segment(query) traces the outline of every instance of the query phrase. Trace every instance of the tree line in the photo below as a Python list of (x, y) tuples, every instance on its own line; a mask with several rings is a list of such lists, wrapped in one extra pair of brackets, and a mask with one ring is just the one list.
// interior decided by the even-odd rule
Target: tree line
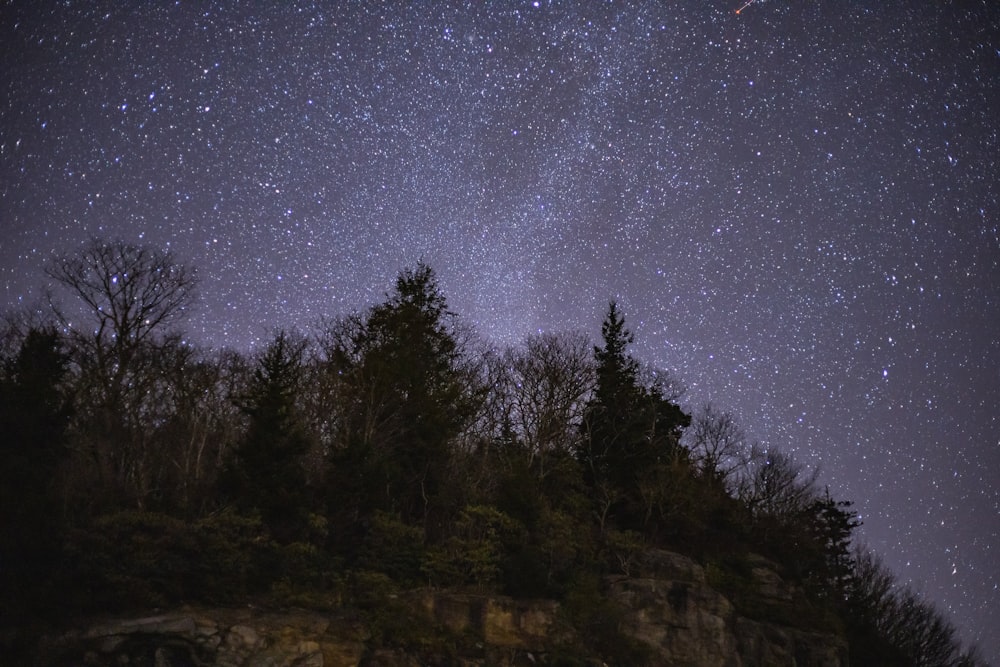
[(45, 269), (54, 288), (45, 314), (7, 313), (0, 348), (1, 513), (0, 579), (5, 627), (62, 613), (171, 604), (185, 601), (230, 602), (255, 596), (280, 603), (353, 606), (372, 617), (388, 638), (403, 631), (377, 613), (396, 590), (429, 584), (562, 600), (572, 621), (587, 629), (595, 651), (611, 654), (626, 650), (599, 587), (602, 574), (629, 575), (651, 548), (679, 550), (704, 563), (713, 583), (740, 605), (750, 554), (763, 554), (804, 591), (795, 618), (780, 620), (841, 632), (849, 641), (854, 665), (979, 665), (974, 650), (963, 652), (954, 627), (929, 602), (899, 583), (875, 555), (852, 543), (858, 516), (790, 456), (749, 441), (732, 415), (709, 404), (689, 413), (679, 405), (683, 390), (673, 374), (643, 364), (629, 352), (634, 338), (616, 302), (609, 303), (596, 346), (578, 331), (534, 334), (518, 345), (498, 348), (452, 313), (431, 268), (423, 264), (401, 271), (382, 302), (358, 312), (321, 319), (308, 334), (293, 328), (277, 330), (264, 348), (250, 354), (189, 344), (180, 327), (196, 296), (196, 274), (167, 251), (98, 238), (78, 253), (60, 256)]

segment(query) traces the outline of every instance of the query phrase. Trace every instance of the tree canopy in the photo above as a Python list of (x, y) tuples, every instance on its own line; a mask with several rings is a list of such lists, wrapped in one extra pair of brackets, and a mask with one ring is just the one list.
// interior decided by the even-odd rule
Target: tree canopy
[(612, 658), (610, 646), (623, 647), (614, 609), (600, 596), (602, 579), (633, 576), (646, 553), (659, 549), (677, 550), (704, 564), (706, 577), (748, 617), (765, 617), (775, 610), (752, 595), (754, 565), (764, 559), (800, 591), (784, 621), (808, 630), (841, 631), (860, 664), (948, 664), (975, 664), (975, 654), (962, 652), (954, 627), (925, 600), (897, 582), (875, 557), (854, 545), (858, 519), (850, 503), (819, 489), (818, 476), (782, 452), (748, 441), (733, 416), (710, 405), (691, 415), (682, 405), (673, 372), (646, 367), (630, 351), (635, 337), (617, 303), (609, 302), (596, 346), (581, 332), (540, 333), (507, 348), (479, 337), (451, 311), (433, 270), (425, 264), (402, 270), (380, 304), (325, 319), (308, 335), (282, 328), (256, 353), (202, 349), (186, 343), (178, 328), (191, 304), (195, 275), (168, 253), (124, 243), (94, 241), (79, 254), (62, 256), (47, 271), (75, 302), (53, 300), (51, 326), (10, 327), (0, 354), (0, 583), (5, 599), (3, 623), (64, 608), (66, 613), (248, 599), (298, 606), (349, 605), (387, 633), (386, 611), (400, 590), (420, 585), (561, 599), (570, 622), (579, 624), (592, 652)]

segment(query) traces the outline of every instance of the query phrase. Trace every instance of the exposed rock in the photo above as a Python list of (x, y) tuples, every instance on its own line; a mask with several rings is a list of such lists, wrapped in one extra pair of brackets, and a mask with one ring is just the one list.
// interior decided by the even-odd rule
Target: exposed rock
[[(832, 633), (808, 632), (770, 622), (763, 622), (742, 617), (727, 598), (706, 584), (704, 569), (686, 557), (672, 552), (651, 552), (643, 564), (643, 572), (655, 572), (658, 578), (614, 578), (608, 581), (609, 594), (625, 611), (624, 632), (648, 646), (654, 653), (657, 664), (682, 665), (702, 667), (847, 667), (848, 653), (846, 641)], [(788, 615), (794, 615), (793, 602), (801, 598), (801, 591), (783, 580), (778, 573), (776, 565), (760, 557), (754, 557), (750, 563), (754, 593), (762, 608), (772, 610), (782, 608), (789, 610)]]
[(847, 645), (845, 641), (831, 634), (813, 633), (756, 621), (744, 618), (737, 618), (735, 629), (739, 653), (743, 660), (742, 664), (749, 666), (801, 666), (812, 665), (832, 667), (845, 667), (849, 664)]
[(215, 609), (207, 610), (184, 609), (174, 613), (136, 619), (123, 619), (96, 624), (82, 632), (67, 633), (53, 641), (43, 643), (42, 664), (78, 665), (82, 656), (84, 665), (153, 665), (160, 667), (215, 665), (222, 667), (315, 667), (359, 665), (365, 650), (357, 629), (345, 622), (333, 627), (330, 620), (319, 614), (302, 612), (275, 612), (253, 613), (248, 610)]
[(727, 599), (703, 583), (654, 579), (617, 579), (610, 584), (610, 596), (626, 610), (623, 631), (653, 649), (661, 664), (680, 665), (697, 665), (707, 667), (739, 665), (736, 639), (728, 628), (734, 609)]
[(646, 551), (639, 557), (637, 565), (637, 574), (641, 577), (690, 582), (705, 583), (706, 579), (704, 568), (689, 558), (680, 554), (660, 549), (651, 549)]
[(456, 634), (470, 633), (479, 638), (486, 644), (497, 647), (525, 650), (543, 650), (550, 645), (558, 633), (554, 629), (559, 607), (556, 602), (548, 600), (516, 600), (506, 597), (462, 594), (443, 591), (424, 590), (414, 594), (415, 607), (424, 613), (425, 618)]
[(778, 566), (773, 562), (759, 555), (750, 554), (748, 558), (752, 579), (757, 593), (764, 601), (772, 603), (789, 603), (802, 594), (800, 587), (793, 586), (784, 581), (778, 574)]
[[(555, 647), (584, 647), (588, 642), (574, 634), (556, 602), (420, 589), (399, 597), (392, 608), (406, 627), (413, 629), (417, 638), (411, 645), (385, 645), (354, 616), (298, 611), (263, 611), (255, 609), (185, 609), (148, 617), (106, 620), (43, 642), (39, 665), (151, 665), (165, 667), (219, 665), (225, 667), (406, 667), (429, 664), (522, 666), (556, 662)], [(638, 577), (613, 577), (604, 581), (608, 597), (622, 612), (619, 632), (649, 649), (652, 664), (707, 667), (847, 667), (847, 642), (833, 633), (811, 632), (760, 619), (742, 617), (729, 599), (707, 583), (705, 570), (691, 559), (675, 553), (659, 550), (647, 552), (637, 563)], [(774, 565), (759, 557), (748, 564), (758, 606), (774, 618), (793, 618), (802, 592), (783, 581)]]

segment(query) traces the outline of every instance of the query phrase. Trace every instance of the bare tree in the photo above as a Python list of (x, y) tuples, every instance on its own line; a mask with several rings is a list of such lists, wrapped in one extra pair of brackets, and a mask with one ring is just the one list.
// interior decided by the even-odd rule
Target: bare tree
[(685, 432), (684, 443), (691, 452), (691, 458), (704, 477), (720, 481), (727, 485), (739, 466), (742, 458), (749, 450), (745, 434), (731, 414), (725, 411), (720, 411), (709, 402), (698, 410), (693, 417), (691, 426)]
[(789, 456), (777, 450), (763, 448), (754, 444), (746, 457), (737, 489), (737, 496), (747, 507), (754, 518), (768, 517), (782, 521), (792, 518), (804, 511), (810, 503), (818, 497), (816, 484), (819, 474), (818, 468), (807, 474), (804, 466)]
[[(95, 238), (78, 254), (64, 254), (45, 272), (65, 287), (86, 306), (83, 316), (94, 324), (92, 336), (99, 339), (114, 338), (119, 349), (142, 343), (183, 317), (191, 302), (196, 281), (193, 271), (178, 262), (171, 251), (161, 251), (145, 246), (137, 246), (121, 241), (103, 241)], [(55, 311), (66, 325), (72, 324), (60, 307)]]
[(849, 591), (849, 601), (858, 621), (870, 627), (882, 641), (886, 642), (911, 664), (920, 666), (973, 667), (986, 664), (979, 655), (977, 648), (973, 646), (963, 651), (956, 629), (934, 605), (910, 587), (899, 583), (880, 557), (864, 547), (856, 547), (853, 557), (853, 569)]
[(549, 333), (529, 336), (523, 347), (507, 349), (499, 358), (498, 396), (502, 405), (500, 411), (519, 451), (525, 456), (527, 465), (543, 477), (547, 472), (549, 455), (554, 451), (568, 452), (579, 435), (586, 401), (593, 389), (595, 380), (589, 341), (583, 333), (568, 332), (555, 334)]
[(164, 478), (165, 493), (169, 493), (174, 506), (190, 514), (198, 514), (214, 499), (211, 490), (240, 435), (246, 428), (246, 415), (240, 410), (234, 397), (245, 395), (252, 373), (249, 361), (230, 349), (208, 353), (191, 351), (191, 358), (168, 368), (174, 374), (167, 379), (171, 391), (164, 398), (169, 400), (169, 418), (164, 427), (158, 430), (160, 456), (166, 459), (160, 471)]
[(45, 272), (75, 300), (70, 307), (50, 295), (49, 302), (56, 317), (68, 337), (76, 366), (86, 415), (91, 457), (106, 485), (131, 498), (140, 508), (151, 489), (149, 427), (165, 420), (162, 363), (169, 349), (182, 344), (178, 336), (171, 336), (171, 327), (182, 319), (192, 301), (196, 280), (192, 271), (177, 261), (172, 253), (118, 241), (105, 241), (94, 239), (79, 253), (59, 256)]

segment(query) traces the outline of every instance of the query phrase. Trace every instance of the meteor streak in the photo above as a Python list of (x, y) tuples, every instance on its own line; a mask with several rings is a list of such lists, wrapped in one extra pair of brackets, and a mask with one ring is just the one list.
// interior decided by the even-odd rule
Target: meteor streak
[(735, 14), (739, 14), (751, 4), (756, 0), (747, 0), (740, 8), (736, 10)]

